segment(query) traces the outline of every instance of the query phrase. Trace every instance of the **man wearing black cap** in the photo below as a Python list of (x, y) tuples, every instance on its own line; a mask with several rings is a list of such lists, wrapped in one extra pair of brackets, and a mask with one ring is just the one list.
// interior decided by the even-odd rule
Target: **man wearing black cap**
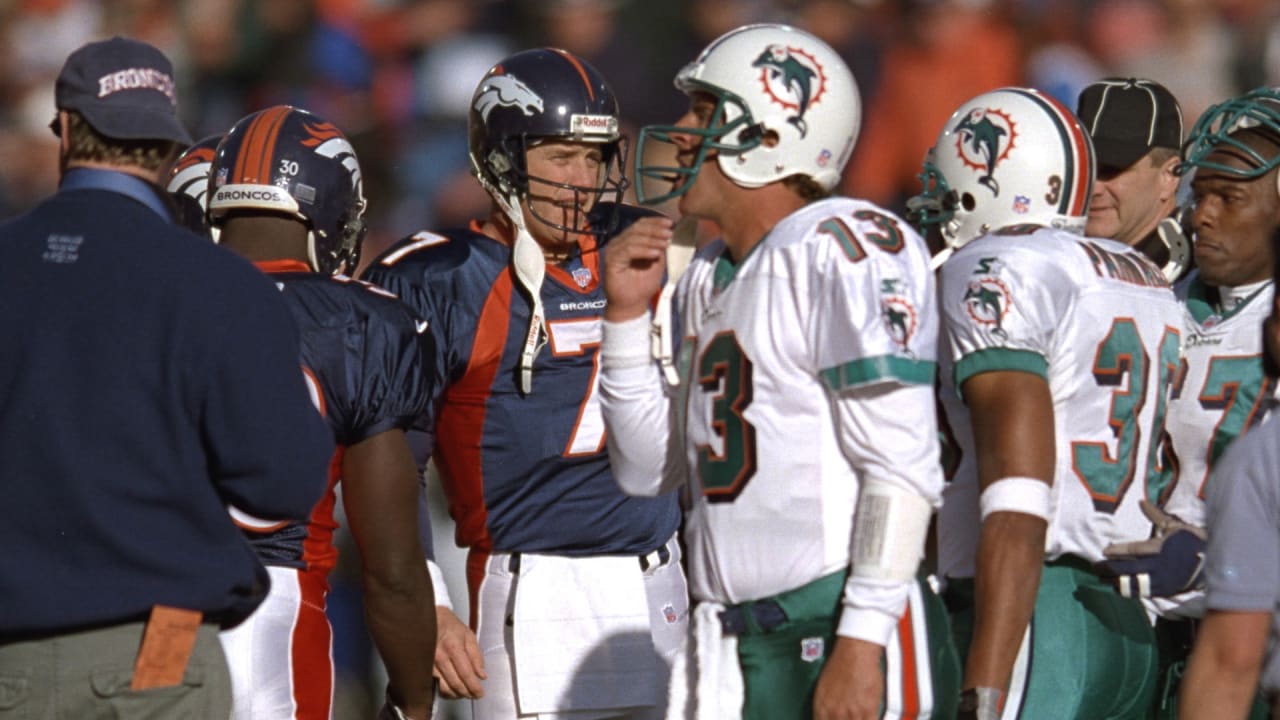
[(189, 136), (177, 117), (171, 64), (158, 50), (139, 41), (117, 38), (85, 45), (70, 55), (57, 81), (55, 132), (60, 140), (60, 190), (30, 212), (0, 225), (0, 251), (6, 277), (0, 285), (0, 322), (7, 332), (0, 349), (0, 558), (0, 711), (25, 717), (128, 718), (229, 717), (230, 680), (216, 632), (248, 616), (267, 593), (267, 575), (236, 527), (305, 519), (320, 495), (333, 442), (311, 402), (297, 362), (299, 344), (288, 312), (271, 282), (246, 262), (176, 225), (160, 182)]
[(1099, 167), (1090, 203), (1086, 232), (1087, 236), (1113, 239), (1140, 250), (1162, 268), (1172, 283), (1184, 275), (1191, 263), (1191, 248), (1176, 218), (1178, 177), (1175, 173), (1184, 131), (1180, 105), (1165, 87), (1152, 80), (1109, 78), (1088, 85), (1078, 97), (1077, 114), (1092, 138)]
[[(1276, 399), (1276, 380), (1264, 373), (1262, 326), (1274, 306), (1274, 237), (1280, 225), (1280, 91), (1261, 88), (1209, 108), (1191, 129), (1179, 173), (1194, 172), (1191, 182), (1193, 203), (1189, 210), (1197, 266), (1176, 289), (1185, 309), (1181, 357), (1165, 420), (1166, 448), (1177, 462), (1165, 462), (1162, 476), (1148, 478), (1148, 486), (1164, 487), (1157, 499), (1162, 510), (1147, 507), (1148, 515), (1157, 521), (1157, 531), (1151, 540), (1108, 549), (1119, 569), (1121, 590), (1152, 597), (1146, 603), (1160, 615), (1157, 627), (1162, 667), (1168, 668), (1159, 717), (1170, 717), (1184, 660), (1206, 605), (1216, 607), (1212, 583), (1207, 596), (1197, 585), (1205, 544), (1190, 542), (1186, 532), (1202, 534), (1209, 515), (1204, 501), (1218, 492), (1219, 463), (1231, 446), (1267, 416)], [(1221, 609), (1234, 610), (1229, 597)], [(1217, 530), (1210, 526), (1210, 546)], [(1199, 626), (1221, 625), (1219, 619)], [(1260, 705), (1256, 717), (1266, 716)], [(1230, 717), (1225, 711), (1213, 717)]]

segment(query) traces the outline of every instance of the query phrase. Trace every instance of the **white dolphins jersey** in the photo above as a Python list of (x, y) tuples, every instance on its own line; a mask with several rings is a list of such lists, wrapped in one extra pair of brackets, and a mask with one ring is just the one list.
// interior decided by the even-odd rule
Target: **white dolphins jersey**
[[(691, 589), (695, 597), (731, 603), (780, 594), (848, 566), (860, 477), (873, 476), (915, 491), (937, 505), (942, 484), (932, 391), (936, 370), (938, 316), (926, 245), (904, 221), (869, 203), (838, 197), (809, 205), (784, 219), (735, 268), (718, 242), (702, 250), (681, 279), (676, 300), (682, 326), (681, 365), (685, 370), (686, 450), (694, 502), (686, 527), (691, 567)], [(893, 422), (859, 413), (860, 396), (904, 387), (916, 388)]]
[(1171, 492), (1163, 508), (1186, 521), (1203, 527), (1205, 523), (1204, 501), (1207, 482), (1215, 462), (1235, 438), (1264, 419), (1276, 385), (1264, 376), (1261, 359), (1261, 326), (1271, 307), (1274, 287), (1268, 283), (1227, 312), (1221, 312), (1196, 272), (1178, 289), (1186, 311), (1182, 369), (1171, 400), (1166, 426), (1177, 466), (1172, 469)]
[(1047, 561), (1069, 554), (1097, 562), (1110, 542), (1148, 536), (1151, 526), (1139, 509), (1140, 497), (1159, 495), (1160, 445), (1151, 441), (1162, 430), (1170, 386), (1177, 371), (1183, 313), (1161, 272), (1141, 254), (1115, 241), (1087, 238), (1039, 226), (1010, 227), (970, 242), (942, 266), (940, 284), (944, 347), (941, 353), (942, 401), (963, 462), (949, 484), (939, 516), (940, 573), (954, 577), (972, 577), (980, 525), (976, 465), (969, 417), (956, 392), (968, 377), (987, 371), (1010, 370), (1031, 372), (1046, 378), (1053, 402), (1056, 460), (1045, 552)]

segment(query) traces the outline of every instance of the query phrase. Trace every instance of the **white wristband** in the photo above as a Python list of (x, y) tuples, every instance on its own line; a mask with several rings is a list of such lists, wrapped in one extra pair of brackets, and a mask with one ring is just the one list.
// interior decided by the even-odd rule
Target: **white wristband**
[(1052, 507), (1052, 495), (1051, 486), (1045, 482), (1031, 477), (1006, 477), (996, 481), (983, 490), (980, 497), (980, 516), (983, 521), (993, 512), (1015, 512), (1032, 515), (1048, 521), (1051, 517)]
[(620, 322), (603, 321), (602, 340), (600, 351), (600, 360), (603, 365), (621, 368), (643, 366), (653, 361), (650, 352), (650, 333), (652, 318), (648, 312), (631, 320)]

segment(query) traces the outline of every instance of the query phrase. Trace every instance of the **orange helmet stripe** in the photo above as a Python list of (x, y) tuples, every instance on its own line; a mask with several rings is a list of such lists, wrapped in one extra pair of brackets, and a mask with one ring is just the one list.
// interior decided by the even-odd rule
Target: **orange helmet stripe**
[(578, 72), (587, 90), (589, 99), (595, 101), (594, 89), (589, 76), (585, 68), (575, 55), (563, 50), (555, 49), (555, 51), (567, 60)]

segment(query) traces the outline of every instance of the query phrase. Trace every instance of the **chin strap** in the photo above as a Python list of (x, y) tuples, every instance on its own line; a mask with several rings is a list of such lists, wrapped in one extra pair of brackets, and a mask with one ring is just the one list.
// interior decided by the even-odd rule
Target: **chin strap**
[(949, 259), (954, 252), (954, 248), (950, 246), (946, 246), (931, 258), (929, 266), (931, 270), (935, 270), (935, 271), (943, 265), (947, 259)]
[(539, 351), (545, 343), (545, 313), (540, 292), (546, 269), (546, 259), (541, 248), (528, 232), (520, 207), (518, 196), (513, 192), (508, 198), (494, 192), (499, 205), (514, 224), (516, 231), (512, 252), (513, 256), (512, 263), (516, 279), (528, 296), (531, 306), (530, 323), (520, 358), (520, 391), (527, 396), (531, 391), (533, 364)]

